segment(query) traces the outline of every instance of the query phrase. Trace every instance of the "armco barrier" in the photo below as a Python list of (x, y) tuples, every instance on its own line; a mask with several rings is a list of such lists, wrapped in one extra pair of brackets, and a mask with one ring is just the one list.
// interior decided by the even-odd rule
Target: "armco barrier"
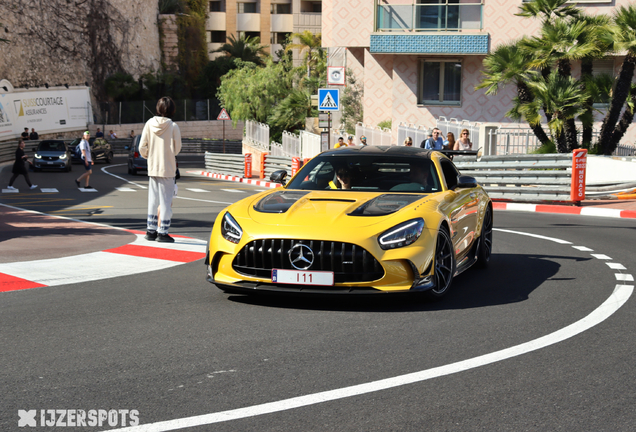
[(280, 170), (285, 170), (289, 173), (292, 173), (292, 157), (277, 156), (273, 156), (267, 153), (264, 157), (264, 165), (263, 163), (264, 170), (264, 174), (263, 178), (268, 179), (273, 172)]
[(231, 175), (243, 177), (246, 172), (246, 159), (244, 155), (240, 154), (231, 154), (215, 153), (205, 152), (205, 169), (210, 172), (227, 175)]
[[(535, 155), (484, 156), (479, 160), (455, 157), (454, 162), (463, 175), (473, 176), (484, 188), (493, 199), (498, 199), (522, 202), (559, 201), (572, 201), (571, 195), (573, 154), (540, 154)], [(584, 199), (584, 195), (576, 200), (578, 201)]]

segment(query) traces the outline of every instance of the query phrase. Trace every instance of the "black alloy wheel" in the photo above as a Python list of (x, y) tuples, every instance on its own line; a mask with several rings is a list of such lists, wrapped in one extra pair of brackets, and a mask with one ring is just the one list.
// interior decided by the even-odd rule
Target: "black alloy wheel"
[(428, 298), (436, 300), (442, 298), (448, 291), (452, 283), (454, 277), (456, 264), (452, 241), (451, 240), (448, 231), (445, 227), (441, 227), (438, 233), (434, 262), (434, 273), (435, 287), (425, 292)]
[(477, 266), (480, 268), (485, 268), (488, 266), (492, 253), (492, 241), (493, 219), (492, 209), (488, 206), (485, 213), (479, 240), (480, 242), (477, 260)]

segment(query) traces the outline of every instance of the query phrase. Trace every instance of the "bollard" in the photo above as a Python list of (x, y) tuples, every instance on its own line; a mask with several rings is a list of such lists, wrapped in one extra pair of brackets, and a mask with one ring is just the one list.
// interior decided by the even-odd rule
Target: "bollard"
[(578, 149), (573, 151), (572, 164), (572, 171), (571, 186), (570, 199), (575, 202), (579, 202), (585, 199), (586, 175), (587, 149)]
[(247, 178), (252, 178), (252, 154), (250, 153), (246, 153), (245, 156), (245, 170), (244, 177)]
[(291, 176), (293, 177), (299, 169), (300, 167), (300, 158), (298, 157), (292, 157), (291, 171)]
[(261, 179), (265, 179), (266, 173), (265, 175), (265, 170), (266, 158), (268, 154), (267, 152), (263, 152), (260, 156), (260, 177)]

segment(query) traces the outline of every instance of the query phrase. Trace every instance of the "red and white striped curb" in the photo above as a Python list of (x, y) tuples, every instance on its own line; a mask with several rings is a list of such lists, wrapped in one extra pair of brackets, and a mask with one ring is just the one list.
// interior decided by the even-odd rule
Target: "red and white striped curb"
[(278, 183), (271, 182), (260, 180), (256, 180), (244, 178), (236, 176), (225, 175), (213, 173), (206, 171), (188, 171), (188, 173), (200, 175), (217, 179), (237, 182), (244, 183), (257, 186), (269, 188), (273, 188), (282, 187), (282, 185)]
[(594, 207), (582, 207), (559, 205), (531, 204), (517, 203), (511, 203), (493, 202), (493, 206), (495, 210), (507, 210), (529, 212), (552, 213), (579, 215), (619, 218), (636, 218), (636, 211)]
[(144, 240), (145, 232), (125, 230), (137, 235), (136, 240), (129, 244), (107, 250), (79, 255), (42, 260), (0, 264), (0, 292), (87, 282), (160, 270), (195, 261), (204, 258), (206, 254), (206, 241), (174, 235), (175, 243), (163, 243)]

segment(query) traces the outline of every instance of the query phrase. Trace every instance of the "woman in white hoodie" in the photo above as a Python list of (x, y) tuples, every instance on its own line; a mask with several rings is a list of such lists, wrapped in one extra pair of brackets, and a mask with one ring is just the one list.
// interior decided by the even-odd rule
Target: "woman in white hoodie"
[[(174, 186), (176, 171), (176, 155), (180, 152), (182, 144), (179, 126), (168, 117), (174, 115), (176, 107), (174, 101), (169, 97), (163, 97), (157, 103), (156, 110), (158, 115), (149, 120), (145, 125), (143, 130), (139, 148), (141, 156), (147, 159), (147, 167), (149, 179), (147, 230), (145, 238), (149, 240), (156, 240), (160, 242), (174, 242), (174, 240), (168, 233), (171, 222), (172, 210), (172, 200), (174, 192)], [(158, 220), (158, 209), (162, 220)]]

